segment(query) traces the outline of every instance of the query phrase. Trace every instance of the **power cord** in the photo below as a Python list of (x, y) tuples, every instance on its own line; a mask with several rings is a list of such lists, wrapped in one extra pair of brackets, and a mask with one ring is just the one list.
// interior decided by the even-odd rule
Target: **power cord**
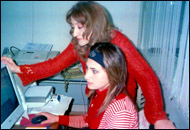
[(15, 55), (12, 50), (12, 48), (14, 48), (18, 50), (19, 52), (20, 50), (20, 49), (14, 46), (12, 46), (10, 47), (10, 51), (14, 57)]
[(82, 87), (82, 80), (81, 78), (80, 87), (81, 87), (81, 91), (83, 102), (85, 114), (87, 113), (87, 106), (86, 108), (84, 97)]

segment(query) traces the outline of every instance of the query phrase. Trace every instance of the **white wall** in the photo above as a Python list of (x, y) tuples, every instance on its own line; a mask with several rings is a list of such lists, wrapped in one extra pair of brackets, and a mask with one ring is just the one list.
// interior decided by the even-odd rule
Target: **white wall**
[(32, 30), (32, 2), (7, 2), (3, 1), (2, 3), (1, 1), (1, 51), (2, 53), (2, 49), (6, 46), (8, 47), (14, 45), (20, 48), (20, 47), (24, 46), (25, 43), (30, 42), (31, 42)]
[[(9, 47), (11, 46), (15, 46), (22, 49), (26, 43), (30, 42), (39, 43), (50, 43), (54, 45), (53, 50), (57, 50), (61, 51), (66, 48), (70, 41), (71, 37), (69, 33), (70, 27), (66, 22), (66, 12), (78, 1), (19, 1), (2, 1), (1, 4), (1, 52), (5, 46)], [(113, 19), (114, 24), (135, 44), (137, 44), (138, 33), (138, 29), (140, 5), (140, 1), (135, 2), (129, 1), (123, 1), (119, 2), (113, 1), (97, 1), (102, 5), (109, 11)]]
[(98, 1), (98, 3), (99, 3), (105, 7), (109, 12), (111, 15), (113, 19), (114, 25), (119, 28), (122, 32), (123, 33), (136, 45), (137, 45), (138, 31), (139, 24), (140, 10), (140, 1), (109, 1), (111, 2), (105, 1)]

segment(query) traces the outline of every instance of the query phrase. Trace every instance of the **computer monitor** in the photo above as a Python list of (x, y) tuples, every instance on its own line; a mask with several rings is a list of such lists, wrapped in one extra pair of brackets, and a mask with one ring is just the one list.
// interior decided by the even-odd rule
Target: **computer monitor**
[(14, 81), (13, 78), (12, 74), (8, 68), (4, 66), (3, 68), (1, 65), (1, 129), (10, 129), (20, 117), (21, 117), (24, 112), (24, 110), (21, 99), (19, 95), (19, 93)]

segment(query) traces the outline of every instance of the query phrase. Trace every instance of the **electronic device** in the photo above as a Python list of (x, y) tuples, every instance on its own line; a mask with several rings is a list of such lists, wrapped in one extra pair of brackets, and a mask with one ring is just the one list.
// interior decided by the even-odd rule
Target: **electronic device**
[(16, 56), (14, 58), (16, 62), (18, 65), (22, 65), (27, 63), (28, 64), (32, 64), (42, 62), (46, 60), (47, 60), (47, 59), (49, 52), (45, 51), (32, 51), (20, 50)]
[(4, 56), (12, 58), (12, 56), (11, 52), (10, 52), (8, 47), (5, 47), (3, 50), (2, 56)]
[(46, 102), (46, 100), (51, 98), (53, 91), (53, 87), (51, 86), (30, 86), (26, 91), (24, 95), (25, 95), (25, 98), (26, 102)]
[(24, 46), (23, 50), (20, 50), (18, 54), (14, 58), (18, 65), (27, 64), (25, 63), (29, 64), (32, 64), (41, 62), (47, 60), (49, 53), (51, 50), (53, 46), (52, 44), (48, 44), (36, 43), (28, 43)]
[(3, 50), (3, 55), (9, 53), (9, 48), (7, 47), (6, 46)]
[(24, 108), (22, 104), (22, 100), (21, 99), (17, 88), (14, 81), (13, 76), (9, 69), (3, 64), (3, 66), (1, 62), (2, 67), (1, 65), (1, 129), (10, 129), (15, 123), (22, 115), (24, 112)]
[(43, 115), (41, 115), (33, 117), (31, 122), (33, 123), (31, 124), (39, 124), (44, 121), (47, 120), (47, 117)]
[(35, 86), (37, 85), (33, 86), (27, 87), (29, 88), (25, 91), (24, 96), (24, 97), (26, 101), (27, 108), (41, 107), (45, 105), (51, 98), (53, 94), (53, 87), (51, 86)]
[(59, 103), (61, 98), (61, 96), (56, 94), (57, 95), (52, 95), (52, 96), (51, 100), (56, 103)]
[(77, 62), (67, 68), (62, 72), (62, 74), (64, 78), (65, 79), (69, 79), (80, 78), (84, 78), (84, 75), (81, 63)]
[(53, 44), (34, 43), (29, 43), (25, 44), (25, 45), (23, 49), (20, 49), (14, 46), (11, 46), (10, 49), (7, 47), (6, 46), (3, 50), (3, 56), (5, 56), (13, 58), (13, 59), (16, 63), (18, 65), (28, 64), (32, 64), (42, 62), (52, 57), (51, 56), (55, 57), (58, 54), (53, 54), (52, 55), (51, 50), (53, 46)]

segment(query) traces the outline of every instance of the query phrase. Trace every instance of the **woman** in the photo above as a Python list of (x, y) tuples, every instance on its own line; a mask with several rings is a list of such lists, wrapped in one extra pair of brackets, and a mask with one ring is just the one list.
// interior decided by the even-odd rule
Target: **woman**
[(59, 116), (53, 115), (49, 113), (39, 113), (36, 115), (44, 115), (48, 119), (41, 124), (57, 122), (61, 125), (64, 125), (76, 128), (90, 127), (88, 128), (93, 129), (138, 129), (138, 117), (136, 108), (131, 99), (127, 95), (125, 87), (126, 82), (127, 70), (126, 65), (125, 58), (122, 52), (118, 47), (113, 44), (109, 43), (96, 43), (91, 49), (90, 53), (87, 60), (86, 65), (87, 70), (85, 75), (85, 79), (87, 80), (88, 87), (91, 91), (91, 100), (89, 109), (87, 115), (75, 116)]
[[(61, 71), (79, 60), (81, 63), (85, 74), (86, 73), (85, 62), (88, 55), (89, 49), (94, 43), (99, 42), (110, 42), (120, 47), (125, 55), (128, 66), (128, 81), (126, 85), (127, 92), (135, 101), (137, 82), (140, 86), (146, 101), (144, 107), (145, 115), (150, 124), (155, 125), (155, 128), (174, 128), (173, 124), (167, 119), (166, 113), (163, 109), (163, 104), (161, 92), (158, 78), (150, 67), (144, 59), (139, 53), (126, 36), (114, 28), (109, 19), (108, 15), (106, 11), (102, 6), (95, 2), (79, 2), (71, 8), (68, 12), (66, 17), (67, 21), (71, 26), (71, 32), (72, 38), (71, 42), (65, 50), (59, 55), (53, 59), (40, 63), (32, 65), (24, 65), (18, 66), (14, 63), (12, 59), (6, 57), (2, 57), (1, 60), (14, 72), (16, 72), (22, 81), (23, 85), (26, 85), (34, 81), (48, 77), (49, 77)], [(89, 94), (87, 88), (86, 90), (86, 94)]]

